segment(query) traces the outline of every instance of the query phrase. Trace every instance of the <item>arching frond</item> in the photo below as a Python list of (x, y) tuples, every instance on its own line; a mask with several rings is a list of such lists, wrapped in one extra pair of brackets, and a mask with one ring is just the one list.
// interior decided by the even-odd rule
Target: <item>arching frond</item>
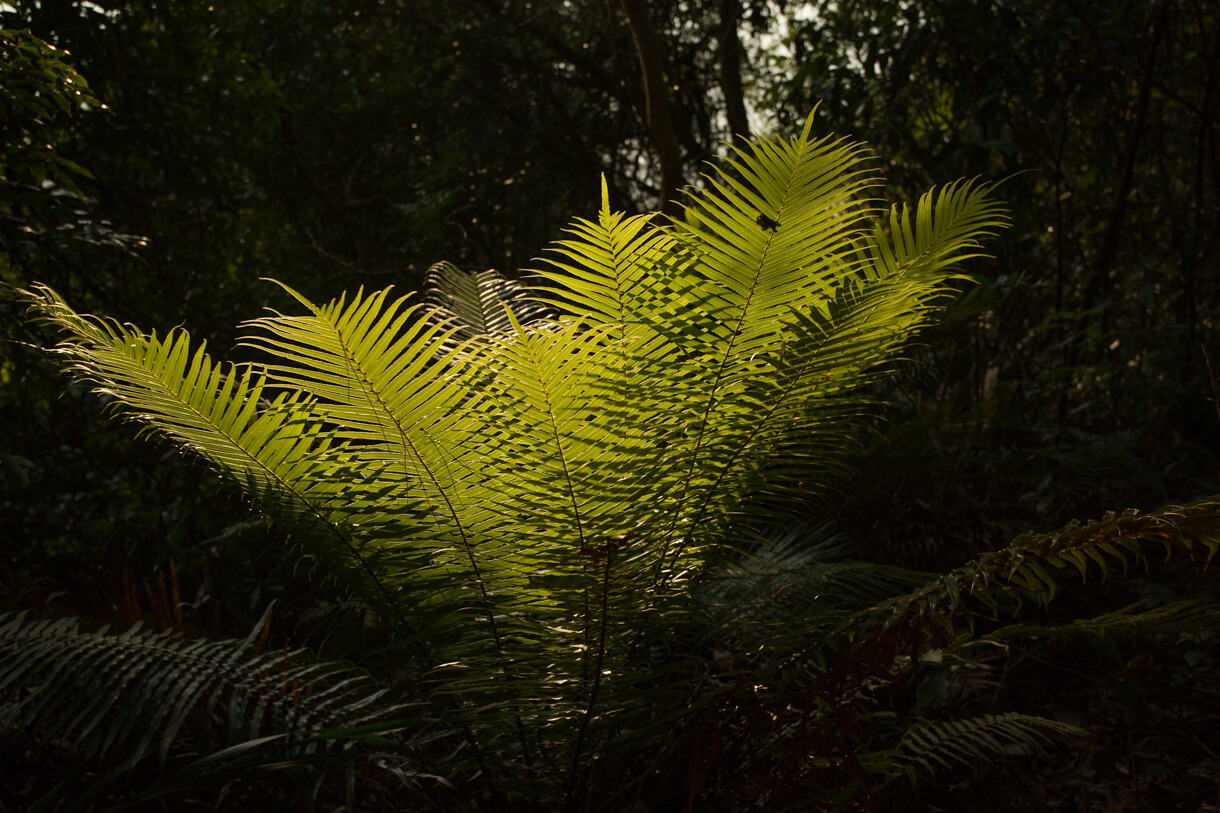
[(1220, 606), (1204, 604), (1195, 601), (1183, 600), (1156, 607), (1148, 607), (1146, 602), (1141, 601), (1115, 611), (1054, 626), (1018, 623), (1008, 624), (980, 639), (990, 642), (1006, 642), (1030, 639), (1044, 639), (1063, 641), (1101, 636), (1143, 636), (1195, 632), (1220, 628)]
[(367, 536), (355, 531), (349, 519), (362, 502), (361, 491), (374, 491), (384, 516), (399, 524), (413, 513), (413, 506), (380, 477), (376, 467), (357, 469), (317, 418), (315, 401), (299, 391), (266, 399), (267, 377), (250, 367), (215, 364), (202, 344), (195, 348), (183, 330), (161, 338), (120, 323), (78, 315), (53, 290), (35, 285), (30, 300), (43, 319), (71, 336), (53, 350), (71, 371), (94, 383), (96, 391), (113, 399), (120, 415), (165, 436), (181, 448), (201, 456), (255, 499), (260, 507), (286, 526), (306, 552), (387, 613), (393, 610), (381, 569), (373, 562), (378, 552)]
[(1052, 572), (1069, 567), (1086, 580), (1095, 565), (1103, 579), (1116, 562), (1125, 570), (1131, 564), (1148, 565), (1150, 548), (1166, 557), (1187, 556), (1207, 564), (1220, 548), (1220, 501), (1213, 497), (1182, 506), (1169, 506), (1144, 515), (1133, 509), (1117, 514), (1110, 512), (1101, 519), (1083, 523), (1072, 521), (1055, 533), (1024, 533), (1003, 549), (984, 555), (910, 593), (892, 598), (850, 620), (846, 627), (865, 635), (877, 627), (886, 628), (904, 624), (941, 624), (952, 628), (958, 619), (957, 612), (967, 600), (978, 601), (994, 613), (1012, 615), (1026, 599), (1045, 604), (1052, 600), (1060, 588)]
[(888, 219), (878, 223), (875, 231), (861, 243), (861, 253), (869, 259), (864, 265), (870, 273), (880, 277), (919, 278), (931, 273), (936, 274), (947, 265), (979, 256), (979, 239), (1007, 221), (1003, 210), (994, 201), (978, 199), (972, 192), (974, 185), (973, 181), (959, 181), (921, 196), (913, 216), (910, 207), (891, 206)]
[(976, 770), (982, 765), (999, 763), (1009, 758), (1041, 752), (1057, 738), (1091, 738), (1089, 731), (1058, 721), (1016, 713), (989, 715), (963, 720), (921, 724), (911, 728), (905, 733), (894, 753), (892, 764), (894, 770), (904, 772), (913, 783), (933, 778), (941, 771), (959, 769)]
[(271, 610), (245, 640), (194, 640), (168, 630), (158, 634), (137, 625), (122, 633), (83, 631), (75, 618), (32, 622), (24, 612), (0, 617), (0, 695), (16, 701), (3, 707), (11, 743), (28, 736), (38, 742), (68, 741), (84, 760), (107, 760), (118, 765), (89, 790), (93, 795), (156, 751), (162, 766), (178, 737), (189, 730), (205, 752), (233, 744), (276, 737), (274, 752), (281, 757), (318, 752), (328, 744), (309, 740), (308, 734), (320, 728), (354, 728), (401, 713), (406, 705), (391, 701), (365, 672), (338, 663), (320, 662), (301, 650), (259, 654), (257, 642)]

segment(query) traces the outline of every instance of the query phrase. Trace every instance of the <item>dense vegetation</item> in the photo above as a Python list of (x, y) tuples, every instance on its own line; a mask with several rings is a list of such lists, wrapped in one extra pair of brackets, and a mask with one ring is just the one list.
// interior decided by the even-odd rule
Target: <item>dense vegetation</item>
[[(152, 787), (190, 801), (195, 786), (226, 787), (239, 807), (255, 792), (334, 800), (379, 789), (386, 804), (747, 807), (772, 792), (808, 809), (918, 805), (963, 808), (1194, 809), (1217, 799), (1215, 587), (1205, 563), (1217, 538), (1215, 335), (1220, 176), (1216, 152), (1218, 12), (1201, 2), (807, 3), (373, 2), (21, 3), (0, 6), (3, 126), (2, 315), (3, 608), (30, 611), (1, 621), (9, 691), (45, 686), (9, 721), (25, 726), (6, 755), (34, 779), (4, 788), (3, 803), (20, 808), (68, 776), (57, 792), (106, 806)], [(123, 401), (154, 424), (165, 419), (98, 352), (134, 345), (178, 375), (201, 363), (179, 329), (210, 340), (210, 370), (262, 405), (223, 414), (296, 439), (276, 463), (293, 469), (332, 527), (364, 530), (326, 542), (282, 494), (179, 429), (140, 443), (100, 407)], [(352, 419), (321, 341), (309, 324), (358, 331), (355, 348), (393, 356), (430, 398), (450, 470), (419, 495), (383, 435), (404, 416)], [(932, 245), (928, 226), (958, 206), (990, 212), (958, 239), (985, 242), (908, 291), (884, 282), (886, 241), (903, 267), (902, 217), (867, 238), (868, 196), (912, 202), (931, 186), (951, 191), (911, 216), (910, 244)], [(555, 347), (577, 421), (566, 436), (590, 462), (571, 490), (531, 438), (537, 409), (516, 365), (523, 347)], [(868, 145), (833, 158), (842, 223), (817, 204), (794, 223), (770, 199), (791, 150), (832, 150), (834, 132)], [(814, 339), (852, 325), (863, 300), (881, 306), (888, 338), (817, 359), (855, 384), (829, 394), (793, 372)], [(584, 288), (607, 264), (598, 243), (622, 238), (656, 287), (616, 316)], [(708, 243), (782, 259), (761, 316), (729, 301), (744, 272), (709, 261)], [(36, 672), (68, 658), (133, 689), (117, 707), (59, 705), (77, 671)], [(494, 542), (513, 549), (462, 565), (424, 552), (457, 529), (476, 551)], [(50, 355), (66, 328), (86, 383), (68, 386)], [(1009, 226), (986, 238), (1000, 215), (957, 178), (998, 182)], [(303, 695), (269, 715), (259, 701), (306, 685), (336, 701), (318, 708)], [(186, 649), (215, 666), (214, 680), (175, 682)], [(429, 291), (416, 310), (366, 292), (388, 286)], [(741, 395), (722, 395), (700, 360), (719, 358)], [(535, 305), (517, 281), (519, 266), (548, 273)], [(77, 317), (72, 308), (132, 320), (157, 336)], [(602, 609), (590, 603), (593, 570), (615, 585)], [(125, 630), (138, 620), (162, 632), (98, 637), (99, 623)], [(683, 182), (696, 185), (691, 212), (667, 205)], [(578, 219), (550, 264), (532, 259)], [(466, 490), (512, 481), (490, 502)], [(240, 331), (264, 304), (282, 314)], [(220, 380), (185, 376), (199, 398)], [(280, 738), (246, 751), (239, 743), (260, 733)], [(636, 516), (646, 502), (668, 531)], [(617, 215), (665, 208), (666, 220)], [(31, 290), (46, 320), (28, 318)]]

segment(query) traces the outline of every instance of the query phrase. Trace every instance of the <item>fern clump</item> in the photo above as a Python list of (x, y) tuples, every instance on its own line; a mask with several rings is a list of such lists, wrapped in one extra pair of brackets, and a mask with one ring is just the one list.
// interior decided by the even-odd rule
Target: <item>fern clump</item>
[[(361, 291), (321, 306), (290, 290), (301, 311), (254, 319), (246, 341), (267, 363), (219, 365), (181, 329), (164, 336), (77, 313), (51, 289), (37, 285), (27, 294), (35, 311), (67, 336), (53, 352), (131, 418), (202, 459), (244, 490), (330, 576), (376, 611), (414, 676), (414, 698), (439, 703), (478, 759), (533, 777), (538, 798), (561, 792), (575, 806), (609, 777), (627, 742), (658, 747), (714, 676), (701, 581), (753, 541), (795, 484), (814, 489), (842, 465), (838, 441), (865, 403), (860, 388), (878, 377), (935, 310), (963, 260), (979, 255), (981, 240), (1006, 219), (984, 186), (961, 182), (927, 194), (913, 207), (876, 208), (867, 152), (849, 141), (811, 136), (812, 116), (798, 136), (740, 148), (687, 199), (683, 216), (670, 226), (612, 211), (606, 191), (595, 219), (576, 221), (527, 284), (438, 265), (427, 298)], [(874, 588), (837, 606), (839, 620), (877, 599)], [(886, 573), (894, 592), (911, 588), (910, 579)]]

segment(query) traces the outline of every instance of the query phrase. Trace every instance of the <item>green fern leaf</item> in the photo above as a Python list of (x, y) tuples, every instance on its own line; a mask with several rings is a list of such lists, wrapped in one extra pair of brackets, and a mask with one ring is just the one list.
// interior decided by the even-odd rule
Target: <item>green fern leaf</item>
[(137, 765), (156, 748), (161, 766), (189, 720), (195, 718), (206, 749), (212, 718), (227, 717), (230, 743), (276, 735), (280, 757), (317, 750), (320, 746), (306, 736), (321, 728), (352, 728), (387, 718), (407, 707), (391, 701), (365, 673), (341, 664), (316, 661), (302, 651), (256, 654), (257, 635), (269, 617), (270, 609), (250, 637), (243, 640), (189, 640), (171, 631), (156, 634), (137, 625), (121, 634), (82, 631), (76, 618), (32, 622), (24, 612), (0, 617), (0, 694), (17, 700), (5, 708), (6, 723), (33, 736), (36, 742), (70, 741), (86, 760), (118, 757), (119, 767), (99, 781), (106, 784)]
[(528, 296), (526, 288), (517, 281), (506, 279), (494, 270), (478, 272), (466, 272), (449, 263), (442, 262), (430, 267), (426, 279), (427, 296), (426, 300), (443, 322), (447, 322), (457, 327), (456, 338), (465, 339), (487, 334), (508, 332), (513, 327), (506, 313), (511, 311), (519, 322), (527, 324), (543, 318), (548, 313), (546, 308)]
[(1014, 756), (1022, 756), (1041, 751), (1053, 743), (1052, 736), (1060, 738), (1091, 738), (1089, 731), (1057, 721), (1016, 713), (1008, 713), (1000, 715), (986, 715), (965, 720), (922, 724), (911, 728), (904, 734), (891, 759), (891, 770), (904, 772), (913, 783), (933, 778), (941, 771), (960, 769), (976, 770), (984, 765), (996, 764)]

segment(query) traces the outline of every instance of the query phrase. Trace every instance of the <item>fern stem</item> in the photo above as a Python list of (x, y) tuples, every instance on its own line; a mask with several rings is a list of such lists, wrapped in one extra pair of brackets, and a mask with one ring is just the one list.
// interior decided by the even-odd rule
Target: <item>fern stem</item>
[[(662, 539), (670, 539), (678, 526), (682, 513), (682, 508), (690, 489), (712, 413), (718, 401), (715, 395), (726, 373), (729, 361), (744, 330), (745, 322), (761, 279), (764, 265), (777, 231), (771, 231), (755, 268), (750, 287), (745, 296), (738, 317), (724, 351), (720, 358), (716, 373), (708, 392), (708, 397), (686, 475), (683, 479), (682, 491), (677, 501), (670, 527)], [(660, 590), (668, 580), (663, 544), (659, 554), (653, 581)], [(668, 572), (672, 570), (687, 547), (688, 536), (683, 536), (670, 555)], [(792, 190), (792, 182), (795, 172), (795, 167), (789, 176), (782, 200), (778, 208), (777, 219), (781, 219)], [(709, 490), (705, 506), (715, 492)], [(697, 528), (697, 524), (692, 522), (691, 529)], [(704, 512), (700, 509), (699, 516)]]
[(575, 810), (575, 795), (578, 791), (580, 772), (580, 763), (587, 731), (597, 702), (602, 678), (608, 631), (610, 580), (615, 547), (609, 543), (606, 547), (606, 563), (603, 574), (601, 596), (601, 615), (598, 646), (593, 681), (586, 706), (577, 735), (573, 750), (567, 785), (565, 809)]

